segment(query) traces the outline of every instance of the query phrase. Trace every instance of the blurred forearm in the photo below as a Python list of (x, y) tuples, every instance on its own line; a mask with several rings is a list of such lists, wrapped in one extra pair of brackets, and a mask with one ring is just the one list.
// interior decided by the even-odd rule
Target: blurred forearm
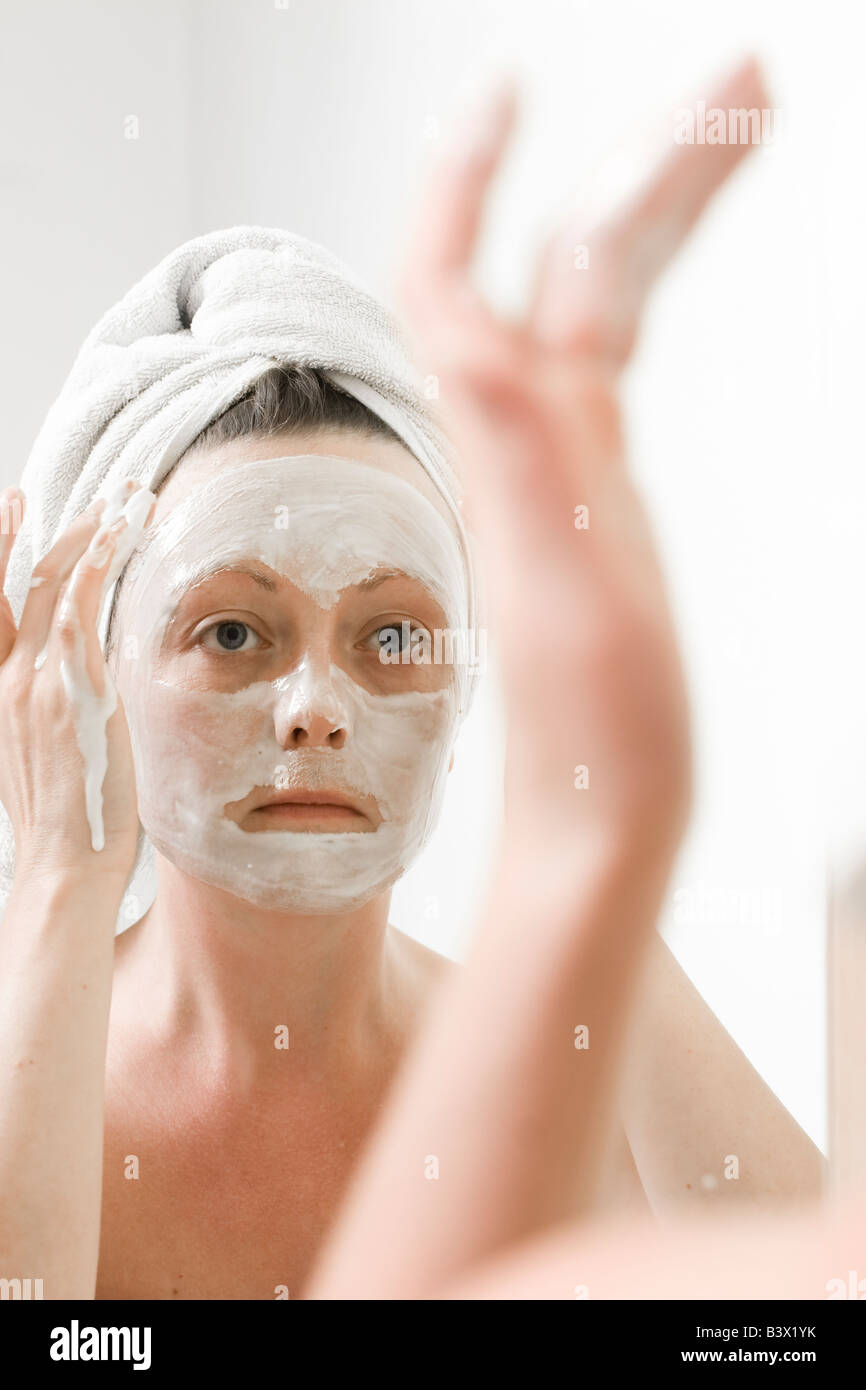
[(664, 891), (667, 869), (656, 854), (641, 857), (610, 846), (586, 844), (566, 857), (556, 845), (546, 855), (503, 849), (480, 927), (464, 968), (443, 986), (421, 1035), (390, 1096), (385, 1116), (358, 1170), (349, 1199), (305, 1296), (313, 1298), (422, 1298), (470, 1265), (513, 1241), (595, 1207), (605, 1163), (615, 1142), (617, 1073), (622, 1037), (644, 938), (648, 938)]

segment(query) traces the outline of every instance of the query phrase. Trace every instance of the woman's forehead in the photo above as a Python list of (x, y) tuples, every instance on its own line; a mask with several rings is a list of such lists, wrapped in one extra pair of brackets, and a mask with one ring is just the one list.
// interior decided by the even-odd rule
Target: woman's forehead
[(226, 442), (199, 452), (193, 450), (179, 462), (159, 490), (152, 524), (158, 524), (179, 504), (223, 473), (252, 462), (278, 459), (284, 464), (287, 487), (292, 485), (293, 465), (314, 456), (321, 456), (323, 488), (326, 483), (328, 467), (337, 459), (347, 459), (408, 483), (430, 503), (456, 534), (453, 517), (439, 491), (421, 464), (403, 444), (383, 436), (367, 436), (355, 431), (333, 429), (310, 433), (283, 433), (271, 436), (249, 436)]
[(127, 573), (124, 590), (134, 593), (142, 624), (157, 620), (154, 606), (164, 606), (214, 574), (256, 559), (289, 579), (325, 609), (333, 608), (344, 590), (360, 585), (384, 567), (420, 582), (439, 603), (452, 627), (466, 623), (466, 573), (458, 529), (452, 517), (446, 518), (404, 472), (408, 466), (423, 471), (410, 455), (405, 462), (391, 451), (387, 469), (374, 462), (321, 453), (285, 454), (286, 440), (273, 438), (270, 457), (259, 457), (254, 441), (242, 441), (255, 455), (250, 461), (237, 449), (217, 460), (189, 459), (187, 474), (166, 491), (162, 516), (157, 514)]

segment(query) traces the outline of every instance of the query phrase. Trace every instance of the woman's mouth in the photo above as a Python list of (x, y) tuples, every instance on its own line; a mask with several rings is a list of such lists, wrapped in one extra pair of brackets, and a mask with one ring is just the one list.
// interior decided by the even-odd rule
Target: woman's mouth
[(351, 798), (339, 791), (320, 788), (312, 791), (288, 790), (272, 794), (253, 806), (235, 802), (225, 808), (226, 814), (248, 832), (292, 829), (315, 833), (354, 832), (373, 832), (379, 822), (373, 798)]

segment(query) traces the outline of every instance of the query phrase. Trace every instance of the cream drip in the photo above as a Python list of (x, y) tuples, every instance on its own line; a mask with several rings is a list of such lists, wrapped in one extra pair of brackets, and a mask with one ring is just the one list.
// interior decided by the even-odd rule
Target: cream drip
[[(102, 694), (96, 693), (87, 669), (85, 633), (80, 630), (75, 633), (74, 654), (71, 660), (61, 657), (60, 674), (71, 708), (78, 743), (84, 764), (85, 802), (93, 851), (104, 849), (103, 785), (108, 763), (107, 723), (117, 707), (117, 692), (108, 670), (103, 671), (104, 688)], [(155, 499), (150, 491), (141, 489), (129, 495), (127, 480), (120, 480), (112, 489), (101, 518), (100, 528), (92, 540), (89, 552), (91, 557), (98, 556), (107, 529), (123, 515), (128, 523), (118, 536), (113, 560), (102, 586), (103, 599), (114, 579), (140, 540), (149, 511)], [(36, 659), (36, 670), (44, 663), (45, 650)]]

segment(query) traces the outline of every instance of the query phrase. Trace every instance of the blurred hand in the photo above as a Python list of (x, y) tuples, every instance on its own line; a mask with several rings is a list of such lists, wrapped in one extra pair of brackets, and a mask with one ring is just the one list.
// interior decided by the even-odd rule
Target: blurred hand
[[(690, 746), (686, 694), (663, 578), (643, 506), (627, 469), (617, 383), (636, 340), (641, 311), (654, 280), (682, 242), (708, 199), (744, 155), (747, 145), (676, 145), (671, 131), (671, 153), (623, 206), (593, 228), (565, 221), (539, 254), (529, 306), (517, 323), (498, 317), (471, 284), (471, 266), (487, 193), (515, 121), (516, 91), (506, 82), (436, 160), (398, 281), (398, 295), (423, 371), (436, 376), (444, 419), (457, 451), (468, 492), (467, 520), (480, 548), (503, 673), (509, 730), (506, 789), (507, 834), (554, 860), (573, 844), (576, 831), (668, 853), (680, 839), (690, 804)], [(767, 101), (757, 66), (750, 61), (731, 76), (712, 98), (713, 106), (763, 106)], [(584, 269), (575, 264), (575, 246), (587, 249)]]

